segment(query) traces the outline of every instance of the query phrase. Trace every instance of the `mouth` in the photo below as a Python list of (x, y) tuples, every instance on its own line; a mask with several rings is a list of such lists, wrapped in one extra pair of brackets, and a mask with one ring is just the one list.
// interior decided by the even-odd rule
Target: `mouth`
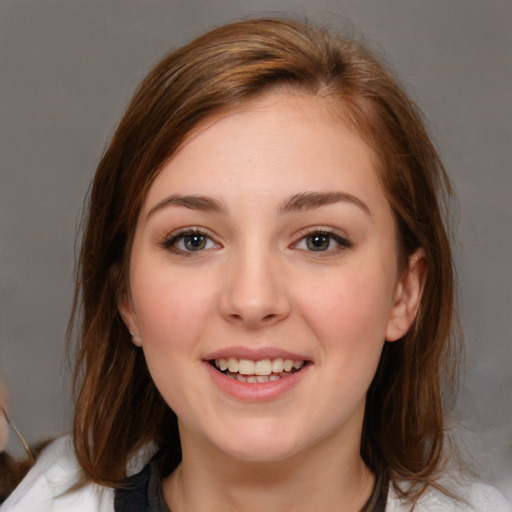
[(227, 358), (213, 359), (209, 361), (210, 365), (218, 371), (227, 377), (240, 382), (249, 383), (259, 383), (274, 382), (292, 375), (298, 372), (308, 364), (308, 361), (279, 358), (254, 360), (231, 357)]

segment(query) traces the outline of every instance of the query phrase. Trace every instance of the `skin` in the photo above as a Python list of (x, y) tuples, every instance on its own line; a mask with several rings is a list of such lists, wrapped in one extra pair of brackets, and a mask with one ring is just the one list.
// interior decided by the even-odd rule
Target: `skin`
[[(138, 221), (131, 254), (130, 295), (121, 300), (120, 311), (128, 328), (134, 333), (134, 343), (142, 347), (154, 382), (178, 417), (184, 460), (175, 472), (163, 481), (164, 495), (173, 512), (196, 510), (214, 511), (359, 510), (371, 492), (374, 480), (359, 454), (366, 393), (374, 375), (385, 340), (392, 342), (405, 335), (417, 311), (426, 270), (421, 249), (411, 256), (406, 272), (398, 273), (395, 222), (376, 173), (372, 153), (359, 136), (349, 129), (320, 97), (274, 92), (199, 128), (163, 168), (149, 190)], [(309, 361), (294, 386), (266, 400), (238, 399), (216, 386), (204, 361), (213, 352), (235, 347), (247, 350), (287, 350)], [(190, 250), (190, 231), (205, 237), (200, 250)], [(299, 194), (322, 193), (322, 201), (290, 201)], [(207, 196), (215, 204), (179, 199), (175, 196)], [(326, 242), (321, 250), (311, 250), (315, 234)], [(326, 192), (339, 195), (326, 201)]]

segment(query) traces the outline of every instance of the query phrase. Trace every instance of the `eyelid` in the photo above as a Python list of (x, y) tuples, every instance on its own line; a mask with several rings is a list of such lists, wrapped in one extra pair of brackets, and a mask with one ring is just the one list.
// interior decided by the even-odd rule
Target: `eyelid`
[(291, 248), (296, 248), (302, 241), (308, 237), (316, 235), (325, 235), (331, 237), (338, 246), (337, 248), (331, 249), (324, 251), (308, 251), (304, 249), (306, 252), (317, 253), (318, 256), (324, 255), (353, 247), (352, 243), (346, 234), (340, 232), (336, 228), (328, 226), (316, 226), (304, 228), (298, 232), (294, 238), (296, 241), (291, 244)]
[(203, 236), (213, 242), (217, 247), (221, 247), (220, 243), (216, 241), (214, 236), (207, 229), (196, 226), (189, 226), (177, 229), (165, 235), (164, 239), (158, 244), (163, 248), (168, 251), (181, 255), (190, 256), (208, 249), (205, 249), (197, 251), (187, 251), (180, 249), (178, 249), (173, 245), (187, 236), (198, 235)]

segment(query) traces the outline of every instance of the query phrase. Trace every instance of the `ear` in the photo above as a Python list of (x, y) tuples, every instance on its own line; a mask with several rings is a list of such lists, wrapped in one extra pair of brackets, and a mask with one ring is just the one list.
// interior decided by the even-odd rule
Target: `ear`
[(125, 293), (118, 301), (118, 309), (121, 316), (125, 325), (129, 332), (132, 338), (132, 341), (136, 346), (141, 347), (142, 345), (142, 340), (138, 326), (136, 314), (134, 308), (132, 299), (129, 293)]
[(407, 267), (398, 281), (396, 286), (394, 300), (386, 332), (385, 340), (390, 342), (398, 340), (406, 334), (413, 322), (417, 314), (419, 308), (427, 274), (427, 267), (424, 249), (419, 247), (409, 258)]

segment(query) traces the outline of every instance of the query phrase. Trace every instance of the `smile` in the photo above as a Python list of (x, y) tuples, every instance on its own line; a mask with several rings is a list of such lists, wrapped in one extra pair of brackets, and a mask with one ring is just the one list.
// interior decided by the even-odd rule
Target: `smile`
[(298, 360), (278, 358), (272, 359), (262, 359), (254, 361), (249, 359), (240, 359), (232, 357), (226, 359), (222, 358), (210, 361), (210, 364), (227, 377), (245, 383), (260, 383), (273, 382), (298, 372), (305, 364), (305, 360)]

